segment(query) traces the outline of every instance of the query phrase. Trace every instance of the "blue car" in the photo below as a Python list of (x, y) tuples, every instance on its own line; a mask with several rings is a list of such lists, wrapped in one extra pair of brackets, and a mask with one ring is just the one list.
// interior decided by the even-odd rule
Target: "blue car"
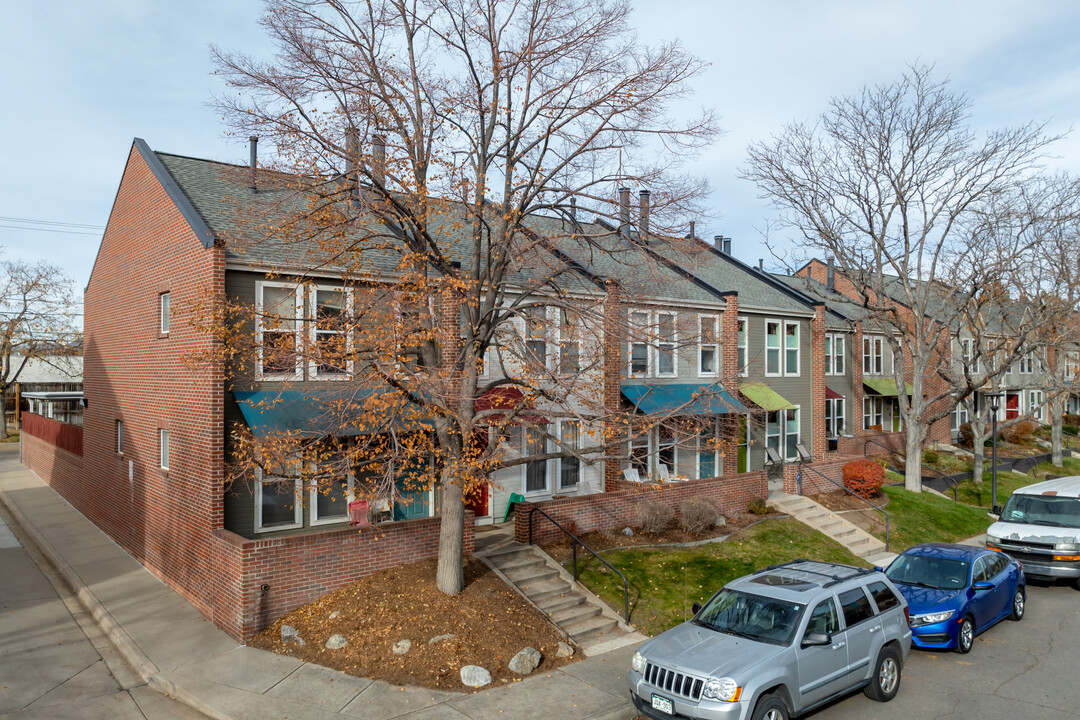
[(885, 574), (896, 586), (908, 602), (913, 643), (918, 647), (936, 649), (955, 649), (961, 653), (970, 652), (975, 636), (1007, 617), (1018, 622), (1024, 615), (1026, 596), (1026, 583), (1022, 564), (1003, 553), (973, 546), (934, 543), (914, 546), (901, 554), (886, 569)]

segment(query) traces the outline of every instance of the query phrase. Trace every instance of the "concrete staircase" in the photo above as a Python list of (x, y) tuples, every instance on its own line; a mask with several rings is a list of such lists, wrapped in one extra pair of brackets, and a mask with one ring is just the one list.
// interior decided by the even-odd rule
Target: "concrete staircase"
[(885, 545), (882, 541), (830, 510), (809, 498), (783, 493), (773, 493), (768, 499), (767, 504), (774, 509), (784, 513), (824, 534), (843, 545), (853, 553), (871, 564), (884, 567), (895, 558), (897, 554), (885, 551)]
[(583, 586), (573, 581), (572, 575), (539, 548), (514, 541), (511, 528), (476, 532), (475, 555), (486, 563), (522, 596), (543, 613), (574, 643), (587, 655), (595, 655), (645, 639), (617, 613)]

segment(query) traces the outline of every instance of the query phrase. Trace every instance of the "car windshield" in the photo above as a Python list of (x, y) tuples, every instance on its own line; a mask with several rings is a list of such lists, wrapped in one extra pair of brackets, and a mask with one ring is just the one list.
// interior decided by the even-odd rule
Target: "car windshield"
[(1000, 519), (1004, 521), (1046, 526), (1075, 528), (1080, 526), (1080, 499), (1075, 498), (1040, 495), (1012, 494), (1001, 513)]
[(887, 568), (886, 577), (895, 582), (946, 590), (959, 589), (967, 586), (969, 562), (965, 561), (913, 554), (902, 554)]
[(791, 642), (802, 605), (789, 602), (725, 589), (712, 598), (696, 617), (695, 622), (717, 631), (767, 643), (785, 645)]

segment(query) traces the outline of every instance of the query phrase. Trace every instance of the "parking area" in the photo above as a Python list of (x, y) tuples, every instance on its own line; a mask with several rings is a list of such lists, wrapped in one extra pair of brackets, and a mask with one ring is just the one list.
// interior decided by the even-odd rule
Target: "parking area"
[(1029, 586), (1027, 612), (1022, 622), (1003, 621), (977, 639), (971, 654), (911, 650), (898, 696), (891, 703), (881, 704), (868, 700), (860, 692), (808, 716), (816, 720), (956, 720), (974, 718), (993, 720), (1019, 718), (1026, 720), (1063, 720), (1077, 717), (1080, 706), (1080, 686), (1076, 672), (1080, 659), (1080, 592), (1067, 585), (1048, 585), (1031, 582)]

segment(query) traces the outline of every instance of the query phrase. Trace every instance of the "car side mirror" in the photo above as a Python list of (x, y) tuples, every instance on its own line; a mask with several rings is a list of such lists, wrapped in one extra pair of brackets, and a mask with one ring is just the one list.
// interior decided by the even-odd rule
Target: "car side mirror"
[(691, 608), (694, 615), (698, 614), (702, 607), (701, 603), (697, 602), (694, 602)]
[(874, 567), (873, 565), (873, 570), (877, 572), (884, 572), (884, 568), (880, 566), (875, 565)]
[(809, 632), (804, 635), (802, 643), (802, 647), (823, 646), (831, 644), (832, 640), (830, 634), (821, 632)]
[(972, 587), (974, 591), (985, 591), (994, 589), (994, 585), (992, 583), (984, 581), (980, 581), (974, 583)]

